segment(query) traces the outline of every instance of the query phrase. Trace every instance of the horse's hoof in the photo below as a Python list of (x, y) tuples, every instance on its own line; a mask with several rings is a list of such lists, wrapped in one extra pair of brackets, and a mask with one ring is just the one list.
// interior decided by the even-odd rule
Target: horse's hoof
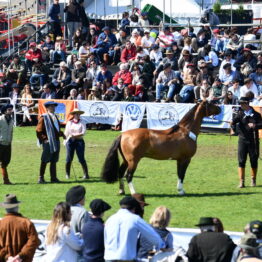
[(184, 190), (180, 190), (179, 192), (178, 190), (178, 194), (181, 196), (184, 196), (185, 195), (185, 191)]
[(118, 195), (125, 195), (125, 191), (120, 189), (118, 193)]

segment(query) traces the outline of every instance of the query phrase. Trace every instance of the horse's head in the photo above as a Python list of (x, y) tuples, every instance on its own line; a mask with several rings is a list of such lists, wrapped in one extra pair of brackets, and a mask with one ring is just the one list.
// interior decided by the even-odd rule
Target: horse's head
[(221, 111), (220, 107), (209, 101), (205, 100), (204, 99), (201, 103), (200, 101), (200, 105), (203, 109), (203, 112), (205, 117), (213, 115), (216, 115), (220, 113)]

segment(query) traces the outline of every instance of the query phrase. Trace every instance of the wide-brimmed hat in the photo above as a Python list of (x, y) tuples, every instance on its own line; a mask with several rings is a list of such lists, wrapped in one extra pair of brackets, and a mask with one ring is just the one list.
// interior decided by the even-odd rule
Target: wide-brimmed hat
[(1, 109), (1, 113), (4, 114), (5, 113), (7, 109), (12, 108), (13, 108), (13, 105), (11, 104), (6, 104), (4, 105), (3, 105)]
[(21, 202), (17, 200), (17, 199), (16, 195), (12, 194), (6, 194), (4, 200), (4, 202), (0, 203), (0, 206), (4, 208), (13, 208), (18, 206)]
[(66, 203), (67, 201), (70, 205), (74, 205), (80, 202), (85, 197), (86, 191), (85, 187), (79, 185), (71, 188), (69, 190), (66, 194)]
[(209, 226), (207, 225), (213, 226), (214, 224), (213, 218), (211, 217), (201, 217), (199, 220), (198, 224), (194, 225), (198, 227), (205, 226)]
[(140, 205), (144, 207), (144, 206), (148, 206), (149, 204), (145, 202), (145, 198), (143, 194), (138, 193), (134, 193), (133, 195), (132, 193), (132, 197), (136, 199), (140, 204)]
[(99, 91), (99, 87), (97, 86), (93, 86), (91, 89), (91, 91)]
[(168, 48), (165, 52), (166, 55), (170, 54), (174, 54), (174, 52), (172, 51), (173, 50)]
[(93, 199), (95, 200), (91, 201), (90, 206), (91, 212), (92, 210), (93, 215), (100, 215), (106, 211), (112, 208), (111, 207), (111, 206), (107, 203), (101, 199)]
[(85, 113), (85, 112), (78, 109), (79, 108), (74, 108), (70, 113), (71, 115), (78, 114), (80, 115)]
[(251, 233), (246, 233), (248, 234), (243, 235), (241, 238), (239, 246), (240, 248), (253, 250), (254, 249), (259, 246), (259, 243), (257, 243), (257, 239), (255, 235)]
[(121, 199), (119, 203), (121, 207), (127, 207), (131, 209), (135, 208), (139, 208), (140, 206), (139, 202), (133, 197), (129, 196), (124, 197), (122, 200)]
[(45, 102), (44, 105), (45, 107), (54, 106), (58, 106), (58, 103), (57, 103), (53, 101), (47, 101), (49, 102)]

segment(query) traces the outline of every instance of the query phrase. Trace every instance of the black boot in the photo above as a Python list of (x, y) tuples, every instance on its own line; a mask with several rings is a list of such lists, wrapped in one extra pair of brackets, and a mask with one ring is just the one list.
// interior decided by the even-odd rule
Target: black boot
[(44, 179), (44, 176), (46, 168), (47, 163), (41, 162), (40, 168), (40, 172), (38, 182), (38, 184), (42, 184), (46, 183)]
[(50, 162), (50, 169), (51, 183), (60, 183), (60, 180), (57, 179), (56, 168), (56, 162)]
[(81, 163), (83, 171), (84, 174), (83, 179), (89, 179), (88, 168), (86, 162), (82, 162), (84, 163)]
[(69, 163), (66, 163), (65, 167), (66, 171), (66, 179), (69, 179), (70, 177), (70, 176), (71, 162), (67, 162)]

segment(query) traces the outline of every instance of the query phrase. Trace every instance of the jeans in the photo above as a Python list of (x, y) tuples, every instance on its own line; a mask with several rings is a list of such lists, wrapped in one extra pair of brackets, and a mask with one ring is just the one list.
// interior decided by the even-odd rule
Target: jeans
[(74, 152), (76, 151), (77, 156), (80, 163), (82, 163), (86, 162), (85, 159), (84, 155), (85, 149), (85, 143), (83, 139), (74, 139), (70, 138), (66, 145), (67, 153), (66, 159), (66, 163), (72, 162), (74, 157)]
[(61, 61), (66, 61), (66, 53), (63, 51), (56, 50), (52, 52), (51, 57), (52, 62), (55, 62), (57, 60), (57, 56), (61, 56), (59, 57), (63, 60)]
[(30, 83), (34, 88), (36, 85), (39, 78), (40, 84), (40, 86), (43, 87), (46, 82), (46, 75), (44, 74), (32, 74), (32, 76), (30, 78)]
[(181, 98), (181, 102), (184, 103), (188, 103), (192, 102), (192, 101), (194, 97), (194, 86), (193, 86), (188, 85), (184, 86), (181, 90), (179, 94)]
[(179, 85), (173, 84), (169, 86), (159, 83), (156, 86), (156, 99), (159, 100), (160, 100), (161, 96), (161, 92), (162, 92), (168, 89), (167, 98), (168, 99), (173, 99), (174, 94), (179, 92), (179, 87), (180, 89)]
[(67, 22), (66, 25), (67, 25), (68, 35), (69, 46), (72, 47), (73, 47), (73, 36), (75, 32), (80, 26), (80, 22)]

